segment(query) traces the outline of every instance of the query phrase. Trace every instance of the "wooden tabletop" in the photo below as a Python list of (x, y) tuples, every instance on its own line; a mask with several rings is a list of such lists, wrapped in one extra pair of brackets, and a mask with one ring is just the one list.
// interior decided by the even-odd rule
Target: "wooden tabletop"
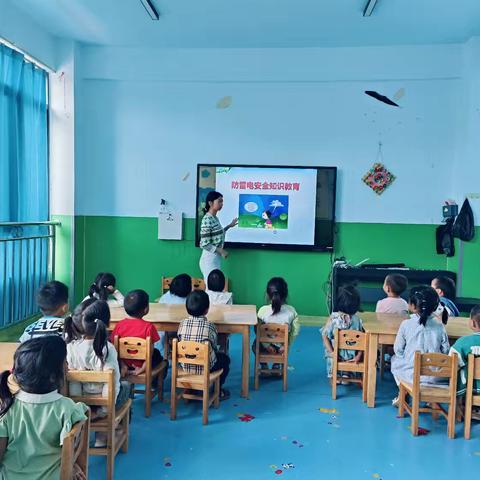
[[(373, 312), (365, 312), (359, 313), (359, 317), (362, 319), (364, 328), (367, 333), (378, 334), (396, 335), (399, 329), (401, 322), (409, 317), (409, 315), (389, 314), (381, 314)], [(459, 338), (463, 336), (472, 334), (469, 324), (468, 319), (463, 317), (450, 317), (446, 328), (449, 338)]]
[[(207, 315), (208, 320), (216, 324), (245, 325), (257, 325), (256, 305), (216, 305), (211, 307)], [(189, 317), (185, 305), (175, 304), (168, 304), (150, 303), (150, 313), (144, 317), (144, 320), (154, 323), (158, 322), (167, 323), (178, 323)], [(122, 307), (111, 307), (111, 322), (117, 322), (128, 316)]]

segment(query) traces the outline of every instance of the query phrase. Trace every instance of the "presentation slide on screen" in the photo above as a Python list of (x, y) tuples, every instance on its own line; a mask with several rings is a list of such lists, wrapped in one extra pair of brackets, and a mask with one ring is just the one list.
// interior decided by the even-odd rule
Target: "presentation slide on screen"
[(218, 217), (223, 225), (227, 225), (233, 218), (238, 217), (238, 227), (227, 231), (226, 242), (314, 245), (316, 193), (317, 183), (317, 170), (313, 169), (238, 167), (215, 167), (215, 189), (223, 194), (224, 206)]

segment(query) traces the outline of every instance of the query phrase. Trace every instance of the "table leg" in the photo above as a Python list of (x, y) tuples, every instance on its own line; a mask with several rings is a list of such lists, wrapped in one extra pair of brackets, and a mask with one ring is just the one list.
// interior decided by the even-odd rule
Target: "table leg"
[(378, 334), (369, 334), (368, 349), (368, 369), (367, 392), (367, 405), (371, 408), (375, 407), (376, 381), (376, 365), (378, 345)]
[(248, 399), (249, 393), (249, 378), (250, 356), (250, 326), (244, 326), (242, 330), (242, 381), (241, 396)]

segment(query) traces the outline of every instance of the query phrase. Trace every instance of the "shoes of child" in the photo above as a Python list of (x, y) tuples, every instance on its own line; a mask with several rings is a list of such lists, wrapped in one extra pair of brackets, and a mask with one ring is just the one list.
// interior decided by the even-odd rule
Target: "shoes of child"
[[(96, 434), (95, 445), (94, 443), (94, 448), (105, 448), (107, 445), (107, 435), (103, 432), (99, 432)], [(123, 431), (119, 428), (115, 430), (115, 443), (119, 442), (123, 433)]]
[(220, 391), (220, 393), (219, 400), (222, 401), (226, 400), (230, 398), (230, 392), (227, 390), (222, 388)]

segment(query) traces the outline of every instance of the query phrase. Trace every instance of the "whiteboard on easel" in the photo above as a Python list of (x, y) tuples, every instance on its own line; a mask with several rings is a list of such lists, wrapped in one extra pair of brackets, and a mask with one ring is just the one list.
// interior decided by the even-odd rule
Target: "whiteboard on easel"
[(183, 214), (180, 212), (160, 212), (158, 218), (158, 239), (163, 240), (182, 240), (183, 220)]

